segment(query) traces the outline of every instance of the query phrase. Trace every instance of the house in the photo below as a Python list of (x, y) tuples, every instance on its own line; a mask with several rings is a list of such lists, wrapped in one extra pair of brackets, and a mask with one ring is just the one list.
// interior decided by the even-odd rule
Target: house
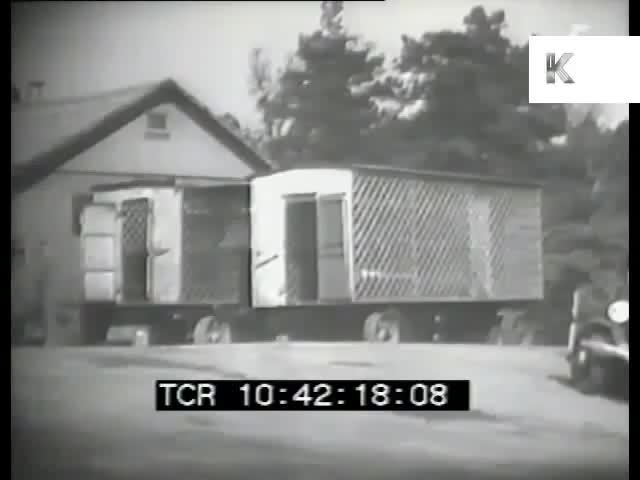
[(213, 114), (175, 81), (169, 79), (158, 83), (122, 89), (79, 98), (60, 100), (31, 100), (12, 104), (11, 182), (12, 186), (12, 304), (16, 310), (32, 310), (43, 303), (43, 296), (58, 302), (80, 300), (82, 295), (81, 250), (78, 232), (74, 225), (79, 202), (94, 185), (142, 180), (165, 179), (211, 183), (243, 178), (270, 170), (272, 166), (230, 130), (221, 119)]

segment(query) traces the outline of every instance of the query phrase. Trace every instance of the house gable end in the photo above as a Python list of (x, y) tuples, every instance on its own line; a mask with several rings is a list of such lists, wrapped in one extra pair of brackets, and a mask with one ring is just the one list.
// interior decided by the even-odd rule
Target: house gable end
[(215, 138), (247, 165), (252, 172), (265, 172), (271, 170), (271, 165), (220, 123), (208, 109), (200, 104), (184, 90), (172, 80), (167, 80), (130, 102), (108, 113), (98, 120), (58, 143), (53, 147), (32, 157), (29, 161), (12, 169), (12, 197), (31, 187), (76, 157), (133, 122), (147, 112), (161, 105), (173, 104), (196, 123), (211, 136)]
[[(157, 176), (187, 178), (245, 178), (253, 174), (254, 170), (240, 157), (231, 150), (216, 136), (212, 135), (174, 103), (164, 103), (147, 111), (117, 131), (76, 156), (58, 169), (60, 173), (108, 174), (126, 176)], [(161, 117), (166, 119), (166, 130), (150, 129), (148, 124)]]

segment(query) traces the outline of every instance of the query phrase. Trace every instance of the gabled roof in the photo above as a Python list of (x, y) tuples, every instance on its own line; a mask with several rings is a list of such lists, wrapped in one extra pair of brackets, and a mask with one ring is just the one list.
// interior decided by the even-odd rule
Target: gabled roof
[(28, 102), (12, 105), (12, 149), (11, 153), (12, 165), (11, 179), (12, 187), (12, 197), (25, 191), (40, 182), (67, 162), (117, 131), (151, 109), (163, 104), (172, 103), (202, 128), (233, 152), (257, 173), (266, 173), (274, 167), (228, 128), (205, 106), (198, 101), (171, 78), (158, 83), (127, 88), (96, 95), (56, 101)]

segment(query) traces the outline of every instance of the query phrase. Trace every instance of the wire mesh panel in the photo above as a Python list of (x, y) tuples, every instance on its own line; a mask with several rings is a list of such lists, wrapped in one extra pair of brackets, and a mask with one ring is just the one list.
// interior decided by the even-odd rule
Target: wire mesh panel
[(416, 272), (413, 260), (413, 233), (415, 222), (411, 182), (401, 178), (356, 175), (355, 180), (353, 207), (353, 240), (356, 287), (356, 297), (361, 299), (407, 297), (413, 296)]
[(147, 269), (148, 247), (147, 240), (150, 209), (150, 201), (145, 198), (126, 200), (122, 203), (122, 298), (126, 301), (142, 301), (147, 299)]
[(540, 298), (542, 282), (539, 193), (537, 189), (506, 186), (476, 185), (470, 182), (430, 178), (420, 179), (358, 171), (354, 177), (353, 206), (353, 233), (355, 294), (357, 301), (405, 301), (454, 299), (483, 300)]
[(234, 303), (247, 303), (249, 291), (249, 233), (248, 192), (245, 186), (225, 186), (227, 187), (195, 188), (185, 190), (183, 202), (182, 231), (182, 301), (188, 302), (224, 304)]
[(469, 209), (471, 205), (472, 196), (468, 185), (439, 182), (426, 182), (418, 180), (412, 183), (414, 198), (412, 205), (412, 219), (414, 223), (414, 231), (415, 253), (412, 259), (416, 267), (416, 287), (413, 295), (418, 298), (464, 298), (469, 296), (473, 286), (473, 276), (471, 231), (469, 223)]

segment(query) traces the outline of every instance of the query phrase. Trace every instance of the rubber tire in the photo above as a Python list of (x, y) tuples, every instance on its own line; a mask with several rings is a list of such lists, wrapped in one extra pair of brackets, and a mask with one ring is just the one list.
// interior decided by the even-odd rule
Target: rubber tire
[[(197, 345), (206, 345), (216, 343), (232, 343), (231, 330), (230, 325), (224, 322), (218, 323), (218, 322), (215, 316), (206, 316), (197, 321), (193, 334), (193, 343)], [(219, 338), (219, 341), (215, 342), (211, 342), (211, 333), (217, 323), (222, 331)]]
[(382, 312), (374, 312), (365, 319), (363, 331), (363, 337), (365, 341), (372, 343), (376, 342), (376, 332), (378, 328), (378, 325), (382, 316)]
[(222, 322), (220, 324), (220, 329), (221, 331), (219, 339), (216, 343), (221, 344), (230, 344), (233, 342), (230, 323)]
[(583, 365), (579, 364), (577, 360), (580, 349), (580, 341), (587, 338), (596, 340), (610, 341), (605, 335), (599, 334), (593, 334), (577, 339), (576, 344), (577, 345), (574, 357), (570, 363), (570, 375), (571, 383), (582, 393), (588, 395), (596, 395), (609, 392), (612, 386), (612, 381), (611, 362), (606, 360), (595, 357), (587, 350), (587, 359)]
[[(372, 343), (389, 343), (396, 344), (400, 342), (402, 318), (400, 314), (394, 310), (387, 310), (383, 312), (374, 312), (367, 317), (364, 323), (363, 334), (365, 341)], [(384, 326), (390, 335), (383, 339), (378, 336), (379, 331)]]

